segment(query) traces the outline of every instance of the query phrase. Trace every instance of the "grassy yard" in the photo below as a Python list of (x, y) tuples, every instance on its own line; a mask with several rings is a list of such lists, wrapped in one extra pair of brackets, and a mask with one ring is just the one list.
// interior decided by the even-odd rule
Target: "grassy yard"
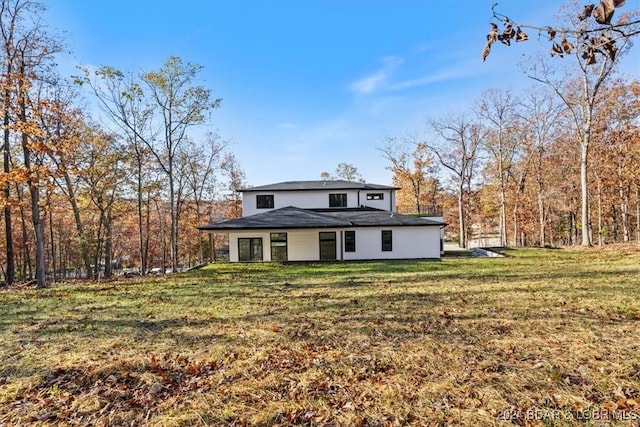
[(635, 245), (598, 250), (507, 250), (507, 259), (447, 258), (440, 261), (290, 265), (217, 265), (189, 274), (151, 279), (140, 278), (96, 284), (59, 284), (43, 291), (29, 289), (0, 291), (0, 426), (27, 425), (215, 425), (421, 426), (458, 425), (478, 426), (505, 425), (603, 425), (638, 426), (640, 420), (640, 252)]

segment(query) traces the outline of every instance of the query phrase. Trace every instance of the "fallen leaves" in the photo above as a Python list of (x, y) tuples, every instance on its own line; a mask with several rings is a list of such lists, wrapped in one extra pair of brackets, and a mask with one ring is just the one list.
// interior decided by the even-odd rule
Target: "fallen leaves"
[[(301, 270), (284, 291), (279, 277), (256, 277), (233, 266), (219, 266), (236, 274), (236, 280), (222, 283), (204, 276), (195, 293), (190, 276), (183, 287), (171, 287), (171, 297), (155, 298), (169, 293), (166, 282), (139, 283), (134, 292), (119, 286), (93, 295), (84, 287), (64, 287), (69, 294), (49, 316), (18, 318), (16, 313), (30, 313), (50, 300), (40, 297), (29, 300), (28, 294), (0, 294), (0, 298), (20, 300), (12, 316), (15, 323), (5, 323), (0, 355), (6, 363), (0, 370), (0, 425), (230, 425), (402, 426), (497, 425), (502, 414), (548, 416), (561, 413), (578, 416), (605, 413), (617, 415), (637, 413), (640, 396), (637, 325), (640, 308), (637, 282), (640, 266), (637, 248), (630, 246), (623, 251), (586, 249), (577, 252), (520, 250), (514, 256), (499, 260), (445, 259), (437, 264), (393, 265), (393, 272), (356, 275), (371, 286), (346, 287), (352, 271), (315, 276), (312, 286)], [(509, 418), (516, 425), (540, 425), (541, 419)], [(139, 310), (123, 310), (127, 298), (141, 304)], [(146, 317), (147, 310), (157, 313), (152, 323)], [(83, 305), (77, 297), (92, 295)]]
[[(211, 375), (219, 367), (216, 361), (202, 362), (190, 361), (185, 355), (166, 355), (160, 358), (152, 354), (147, 362), (142, 367), (119, 363), (109, 367), (107, 371), (94, 366), (73, 369), (57, 368), (50, 370), (38, 383), (23, 391), (11, 402), (7, 403), (8, 407), (19, 413), (24, 409), (34, 414), (29, 420), (45, 422), (54, 421), (87, 424), (106, 417), (119, 422), (137, 423), (149, 418), (150, 414), (155, 413), (159, 404), (173, 397), (191, 392), (203, 393), (209, 391), (213, 386), (210, 380)], [(149, 378), (157, 379), (149, 384)]]

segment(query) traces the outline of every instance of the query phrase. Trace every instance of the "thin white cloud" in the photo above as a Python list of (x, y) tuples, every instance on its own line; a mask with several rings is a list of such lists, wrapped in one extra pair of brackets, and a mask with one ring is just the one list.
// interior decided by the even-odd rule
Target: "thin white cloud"
[(387, 79), (387, 74), (383, 71), (379, 71), (379, 72), (357, 81), (352, 83), (350, 86), (350, 89), (355, 92), (361, 94), (368, 94), (373, 92), (380, 87), (383, 82)]
[(296, 127), (296, 125), (292, 123), (288, 123), (288, 122), (286, 123), (282, 123), (278, 125), (278, 128), (282, 130), (288, 130), (295, 129)]
[(468, 67), (461, 64), (455, 67), (451, 67), (448, 69), (439, 71), (439, 72), (408, 80), (396, 83), (390, 86), (390, 90), (398, 91), (417, 87), (446, 81), (457, 80), (479, 74), (480, 72), (472, 67)]
[(416, 47), (416, 51), (419, 52), (424, 52), (429, 51), (433, 49), (433, 45), (434, 44), (425, 42)]
[(379, 70), (372, 74), (354, 82), (349, 85), (350, 90), (358, 94), (371, 94), (383, 87), (396, 68), (403, 63), (403, 59), (396, 56), (389, 56), (381, 58), (383, 65)]

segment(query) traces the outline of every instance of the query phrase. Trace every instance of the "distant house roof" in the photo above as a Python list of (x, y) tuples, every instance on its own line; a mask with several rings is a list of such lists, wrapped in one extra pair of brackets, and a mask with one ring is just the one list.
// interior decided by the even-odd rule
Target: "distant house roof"
[(407, 226), (445, 226), (443, 222), (421, 217), (399, 214), (388, 211), (371, 208), (356, 208), (336, 210), (328, 209), (304, 209), (293, 207), (285, 207), (241, 218), (198, 227), (200, 230), (217, 231), (230, 231), (258, 229), (293, 229), (316, 228), (340, 228), (384, 226), (388, 227)]
[(238, 192), (280, 191), (292, 191), (315, 190), (390, 190), (399, 189), (396, 187), (341, 180), (318, 180), (316, 181), (290, 181), (260, 186), (237, 189)]

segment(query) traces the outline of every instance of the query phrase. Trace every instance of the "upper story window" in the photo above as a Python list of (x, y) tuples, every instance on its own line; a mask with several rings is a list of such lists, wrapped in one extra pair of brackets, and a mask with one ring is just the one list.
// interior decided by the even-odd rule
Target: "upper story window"
[(383, 200), (384, 198), (384, 193), (367, 193), (366, 197), (367, 199), (368, 200)]
[(274, 195), (257, 195), (256, 198), (256, 208), (259, 209), (270, 209), (274, 208)]
[(347, 194), (345, 193), (339, 193), (335, 194), (329, 194), (329, 207), (335, 207), (342, 208), (342, 207), (346, 208), (347, 206)]

